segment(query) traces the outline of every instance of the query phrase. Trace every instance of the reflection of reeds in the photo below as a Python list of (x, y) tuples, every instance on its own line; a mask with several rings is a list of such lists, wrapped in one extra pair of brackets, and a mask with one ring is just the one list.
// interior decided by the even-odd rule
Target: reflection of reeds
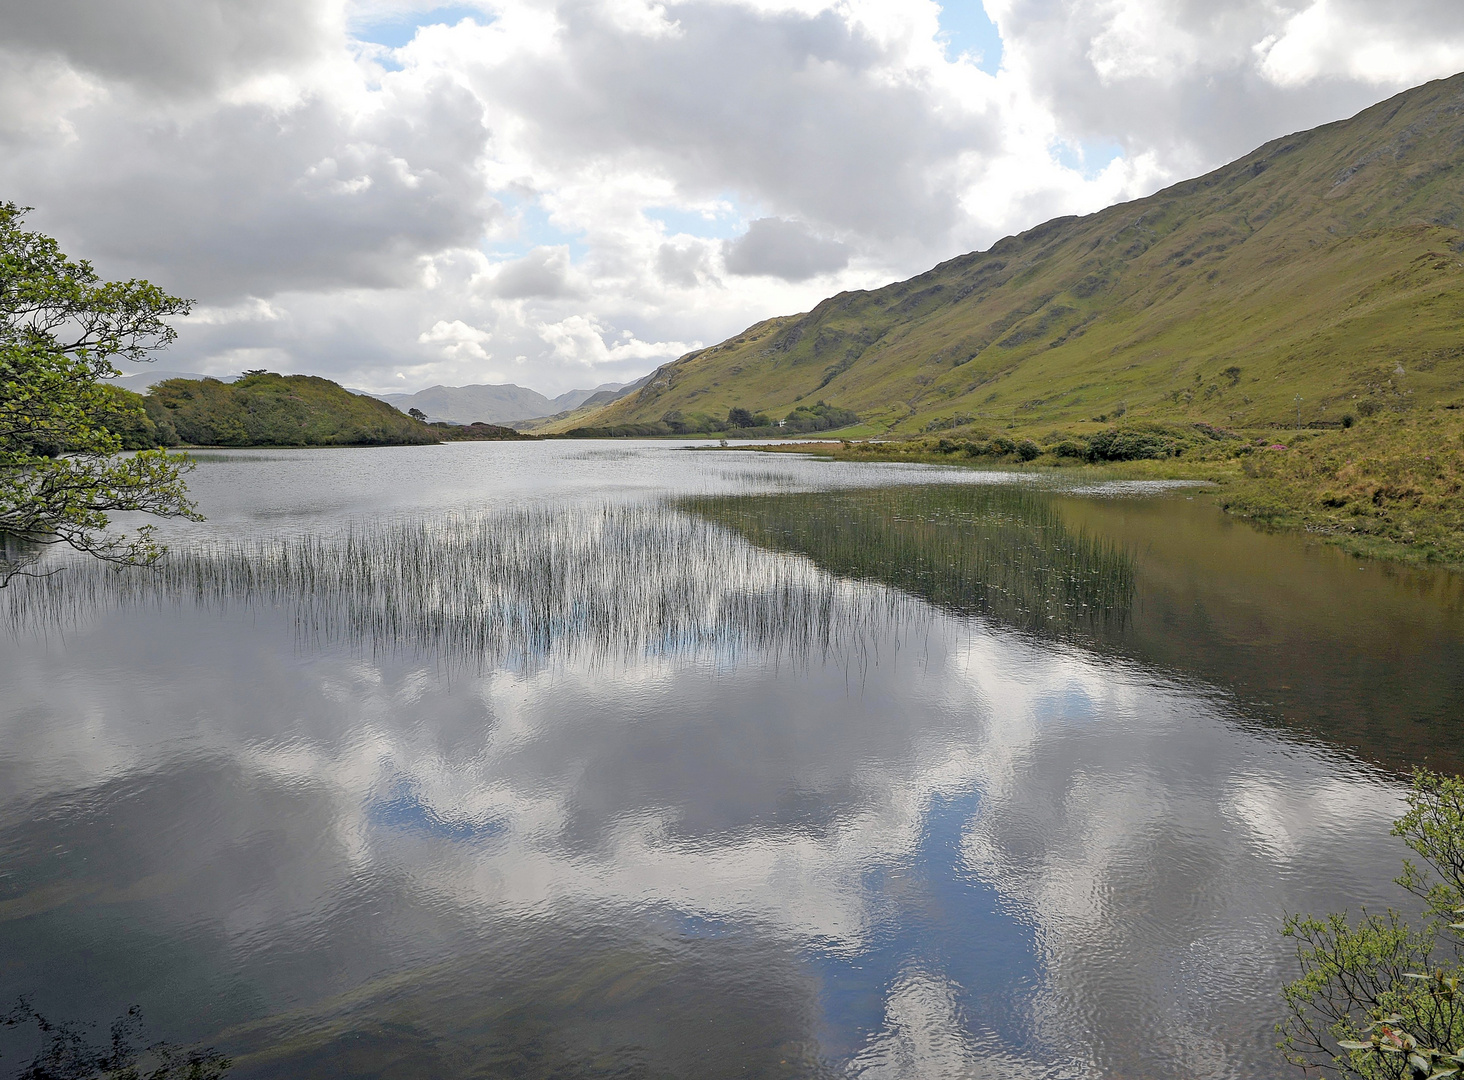
[(1106, 635), (1126, 626), (1135, 591), (1133, 560), (1120, 548), (1067, 529), (1047, 495), (1028, 489), (986, 486), (924, 486), (820, 493), (703, 497), (685, 500), (684, 507), (710, 520), (726, 525), (762, 547), (805, 555), (832, 574), (894, 586), (961, 614), (979, 614), (1026, 631), (1057, 637)]
[(507, 512), (355, 522), (332, 534), (271, 536), (177, 548), (154, 569), (116, 568), (79, 560), (51, 578), (29, 580), (8, 590), (10, 624), (17, 631), (74, 623), (106, 606), (194, 603), (209, 608), (281, 606), (293, 611), (299, 634), (311, 641), (364, 643), (374, 650), (429, 655), (444, 662), (525, 668), (573, 655), (602, 659), (713, 648), (724, 657), (752, 647), (795, 660), (833, 651), (846, 656), (865, 654), (890, 631), (924, 615), (900, 595), (833, 579), (802, 559), (768, 554), (721, 527), (660, 505), (524, 509)]
[(42, 546), (34, 542), (23, 539), (11, 533), (0, 530), (0, 586), (4, 586), (18, 576), (25, 574), (43, 552)]

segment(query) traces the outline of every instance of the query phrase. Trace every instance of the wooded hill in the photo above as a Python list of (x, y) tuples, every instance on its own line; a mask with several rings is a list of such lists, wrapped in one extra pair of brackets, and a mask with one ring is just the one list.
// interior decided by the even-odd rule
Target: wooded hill
[(252, 372), (229, 384), (213, 379), (170, 379), (153, 386), (142, 402), (157, 442), (165, 445), (258, 446), (394, 445), (435, 443), (441, 440), (439, 432), (376, 398), (351, 393), (333, 382), (319, 377)]
[(722, 343), (662, 366), (642, 389), (577, 422), (598, 427), (657, 422), (669, 413), (716, 418), (735, 405), (777, 416), (814, 397), (856, 412), (876, 431), (915, 432), (967, 424), (1078, 427), (1124, 416), (1242, 427), (1297, 423), (1332, 425), (1344, 418), (1464, 400), (1464, 74), (1411, 90), (1344, 121), (1276, 140), (1215, 172), (1089, 216), (1060, 218), (879, 290), (841, 293), (807, 313), (767, 320)]

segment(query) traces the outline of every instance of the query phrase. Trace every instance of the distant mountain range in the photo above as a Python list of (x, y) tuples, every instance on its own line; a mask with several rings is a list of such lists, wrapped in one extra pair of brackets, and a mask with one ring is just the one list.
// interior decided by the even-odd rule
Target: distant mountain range
[(1280, 138), (1212, 173), (1088, 216), (1059, 218), (881, 289), (840, 293), (806, 313), (775, 318), (658, 368), (643, 388), (574, 423), (601, 427), (725, 416), (735, 406), (776, 415), (817, 399), (858, 413), (872, 429), (896, 433), (936, 430), (974, 423), (1016, 428), (1106, 422), (1117, 416), (1238, 427), (1345, 423), (1349, 416), (1464, 404), (1464, 74), (1417, 87), (1343, 121)]
[(482, 384), (454, 387), (438, 385), (410, 394), (385, 394), (373, 395), (405, 412), (413, 408), (421, 410), (430, 421), (504, 423), (552, 416), (574, 410), (588, 404), (599, 405), (608, 403), (642, 384), (644, 379), (633, 383), (606, 383), (591, 389), (578, 389), (550, 398), (535, 391), (512, 384)]
[(136, 370), (138, 374), (127, 374), (109, 381), (113, 384), (136, 393), (144, 394), (153, 386), (162, 381), (177, 378), (192, 380), (201, 380), (205, 378), (215, 378), (224, 383), (233, 383), (239, 376), (207, 376), (198, 373), (157, 369), (145, 365), (127, 364), (122, 370)]

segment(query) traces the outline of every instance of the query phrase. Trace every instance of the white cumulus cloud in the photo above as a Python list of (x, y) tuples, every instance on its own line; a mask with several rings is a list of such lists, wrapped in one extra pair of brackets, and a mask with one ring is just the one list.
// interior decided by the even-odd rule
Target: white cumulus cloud
[[(1438, 0), (989, 0), (942, 6), (932, 0), (480, 0), (447, 10), (426, 0), (0, 0), (0, 197), (35, 207), (32, 222), (110, 276), (140, 275), (201, 302), (168, 362), (223, 375), (248, 358), (373, 389), (511, 380), (549, 393), (633, 378), (698, 342), (715, 341), (767, 316), (806, 309), (833, 291), (881, 285), (1059, 214), (1088, 212), (1222, 163), (1277, 135), (1345, 116), (1407, 86), (1464, 68), (1464, 5)], [(965, 41), (952, 14), (994, 24), (988, 40)]]

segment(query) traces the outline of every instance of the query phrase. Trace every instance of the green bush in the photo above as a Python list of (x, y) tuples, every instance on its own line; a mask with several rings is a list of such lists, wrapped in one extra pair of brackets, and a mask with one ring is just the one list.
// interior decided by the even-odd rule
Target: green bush
[(1395, 1079), (1458, 1076), (1464, 1057), (1464, 1005), (1459, 982), (1464, 973), (1464, 945), (1460, 945), (1464, 911), (1464, 779), (1417, 770), (1405, 815), (1395, 822), (1393, 831), (1422, 859), (1423, 867), (1406, 860), (1399, 882), (1419, 899), (1427, 922), (1416, 931), (1394, 910), (1382, 915), (1364, 913), (1356, 924), (1340, 913), (1324, 917), (1298, 916), (1288, 919), (1283, 933), (1296, 941), (1301, 976), (1284, 990), (1288, 1016), (1280, 1027), (1282, 1051), (1293, 1064), (1346, 1076)]
[(830, 430), (850, 426), (859, 422), (859, 416), (853, 411), (818, 401), (814, 406), (799, 406), (786, 416), (784, 422), (785, 426), (784, 430), (798, 433)]
[[(992, 435), (972, 438), (959, 442), (946, 438), (939, 440), (936, 446), (941, 452), (948, 453), (961, 452), (972, 458), (1003, 458), (1016, 456), (1024, 460), (1030, 460), (1041, 454), (1041, 449), (1027, 439), (1021, 444), (1004, 435)], [(1024, 445), (1033, 448), (1030, 458), (1023, 456), (1027, 451), (1023, 449)]]
[(1157, 427), (1142, 427), (1112, 428), (1090, 435), (1087, 440), (1092, 460), (1105, 461), (1126, 461), (1177, 457), (1184, 450), (1184, 443), (1175, 435)]

